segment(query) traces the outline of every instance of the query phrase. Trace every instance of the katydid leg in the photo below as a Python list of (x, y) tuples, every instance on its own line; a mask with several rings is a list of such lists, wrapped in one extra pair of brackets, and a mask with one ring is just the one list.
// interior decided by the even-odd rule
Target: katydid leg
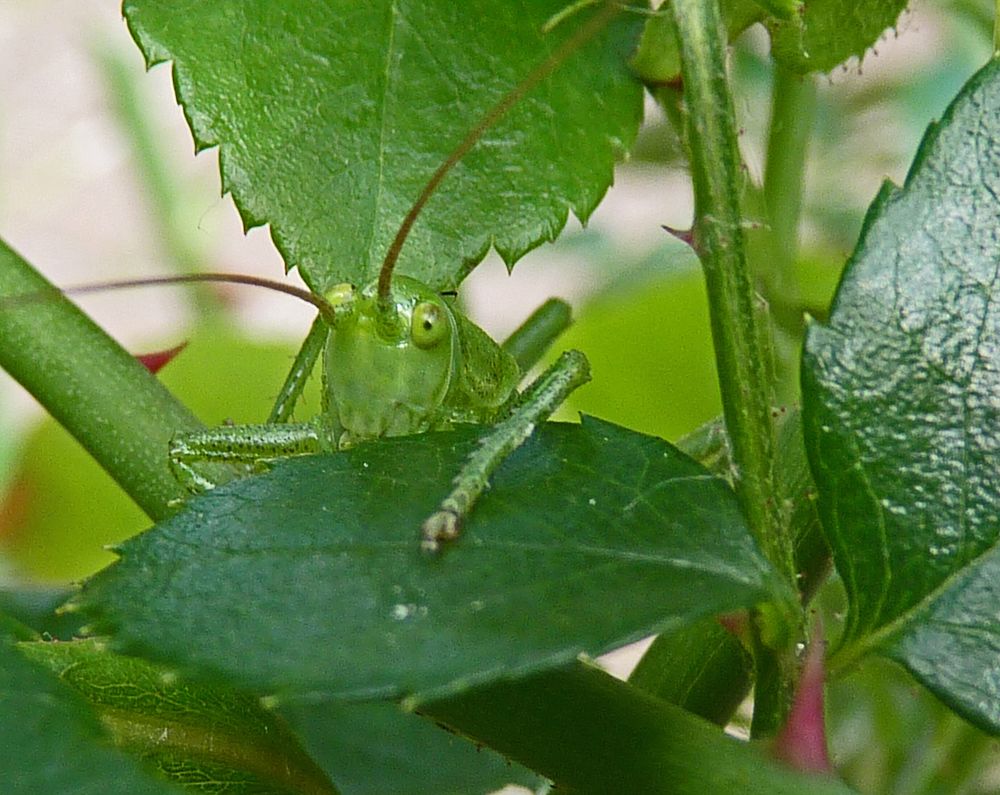
[(321, 314), (314, 321), (294, 361), (291, 369), (277, 397), (267, 421), (268, 424), (286, 423), (290, 420), (296, 404), (315, 365), (326, 344), (329, 332), (329, 323)]
[(571, 310), (568, 304), (560, 299), (551, 298), (535, 310), (507, 339), (501, 347), (515, 359), (523, 375), (538, 362), (555, 340), (571, 324)]
[(179, 482), (191, 491), (198, 492), (213, 488), (216, 484), (197, 470), (195, 464), (206, 462), (223, 462), (252, 465), (271, 459), (300, 455), (331, 449), (330, 435), (319, 420), (305, 423), (286, 423), (275, 425), (243, 425), (223, 426), (189, 434), (178, 435), (170, 442), (169, 453), (170, 464)]
[(438, 510), (422, 523), (422, 549), (431, 553), (439, 551), (441, 544), (458, 536), (463, 521), (488, 485), (489, 478), (500, 464), (529, 437), (537, 424), (548, 418), (570, 393), (590, 380), (589, 362), (580, 351), (570, 350), (562, 354), (558, 360), (525, 390), (508, 416), (492, 428), (469, 457), (453, 481), (454, 488), (440, 504)]

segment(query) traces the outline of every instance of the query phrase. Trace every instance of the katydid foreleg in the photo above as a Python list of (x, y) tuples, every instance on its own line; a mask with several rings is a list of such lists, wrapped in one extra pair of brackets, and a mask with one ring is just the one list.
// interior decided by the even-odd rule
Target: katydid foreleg
[(488, 485), (490, 477), (499, 465), (528, 438), (538, 423), (545, 420), (563, 403), (570, 393), (590, 380), (589, 362), (580, 351), (570, 350), (562, 354), (558, 360), (524, 391), (508, 416), (490, 429), (467, 460), (453, 482), (454, 488), (440, 504), (438, 510), (422, 524), (422, 549), (432, 553), (439, 551), (441, 543), (454, 539), (459, 535), (462, 523)]
[(345, 283), (336, 286), (324, 296), (324, 301), (328, 306), (328, 311), (321, 311), (314, 321), (299, 351), (276, 399), (266, 423), (288, 423), (307, 382), (326, 346), (331, 328), (336, 325), (337, 320), (344, 317), (353, 310), (353, 288)]
[(320, 415), (310, 422), (251, 425), (222, 426), (175, 437), (170, 443), (168, 454), (171, 466), (177, 479), (190, 491), (197, 492), (213, 489), (216, 483), (196, 471), (194, 463), (221, 462), (253, 465), (262, 461), (335, 449), (334, 434), (327, 426), (324, 415)]
[(501, 347), (515, 359), (522, 374), (526, 373), (538, 362), (558, 336), (571, 324), (571, 310), (569, 305), (561, 299), (550, 298), (533, 312), (504, 342)]
[(329, 333), (329, 322), (320, 314), (314, 321), (299, 351), (275, 401), (267, 420), (267, 424), (289, 423), (296, 404), (304, 389), (305, 385), (326, 345)]

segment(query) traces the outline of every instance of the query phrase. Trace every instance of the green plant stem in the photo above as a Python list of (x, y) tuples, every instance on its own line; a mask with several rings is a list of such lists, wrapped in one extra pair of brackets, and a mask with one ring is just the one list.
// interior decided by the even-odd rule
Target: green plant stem
[(736, 489), (752, 531), (774, 565), (793, 583), (792, 543), (782, 532), (780, 514), (774, 500), (773, 453), (775, 446), (766, 362), (755, 307), (755, 298), (746, 257), (739, 205), (740, 165), (732, 103), (725, 71), (725, 36), (714, 0), (679, 0), (671, 4), (680, 36), (684, 90), (688, 116), (687, 135), (695, 197), (694, 240), (705, 274), (725, 418), (737, 470)]
[[(763, 189), (770, 232), (769, 262), (758, 270), (767, 290), (766, 298), (778, 297), (781, 305), (797, 309), (799, 288), (794, 268), (798, 246), (798, 230), (801, 213), (803, 181), (808, 145), (813, 125), (816, 93), (814, 80), (809, 76), (800, 76), (776, 64), (774, 72), (771, 112)], [(790, 322), (801, 325), (801, 315), (797, 310)]]
[[(751, 530), (766, 555), (791, 585), (795, 584), (794, 543), (784, 521), (774, 475), (775, 434), (771, 414), (772, 387), (768, 377), (768, 359), (747, 261), (739, 204), (741, 175), (733, 106), (725, 68), (725, 33), (716, 0), (675, 0), (670, 5), (678, 33), (687, 116), (687, 139), (695, 198), (694, 243), (704, 269), (724, 414), (732, 446), (736, 492)], [(778, 680), (757, 684), (766, 697), (755, 705), (755, 730), (766, 734), (781, 724), (790, 704), (796, 676), (795, 656), (787, 648), (774, 652), (777, 658), (763, 668)]]
[(662, 793), (683, 794), (732, 792), (744, 795), (776, 795), (808, 792), (812, 795), (847, 795), (849, 789), (832, 778), (796, 774), (766, 757), (761, 748), (725, 736), (719, 728), (680, 708), (653, 697), (593, 667), (579, 663), (567, 668), (476, 689), (455, 697), (419, 705), (421, 713), (520, 762), (556, 782), (558, 793)]
[(777, 403), (786, 404), (798, 402), (800, 352), (804, 326), (801, 296), (796, 271), (804, 171), (815, 111), (815, 82), (810, 76), (800, 76), (776, 64), (773, 79), (772, 102), (764, 181), (762, 192), (767, 230), (755, 236), (761, 245), (751, 246), (750, 252), (758, 282), (768, 304), (769, 316), (765, 322), (773, 323), (776, 377), (775, 386)]
[[(193, 431), (202, 427), (196, 418), (181, 404), (132, 356), (109, 337), (4, 242), (0, 240), (0, 365), (25, 387), (62, 425), (67, 428), (150, 517), (157, 520), (171, 513), (174, 505), (188, 495), (170, 471), (166, 453), (169, 440), (176, 431)], [(20, 294), (27, 298), (9, 299)]]

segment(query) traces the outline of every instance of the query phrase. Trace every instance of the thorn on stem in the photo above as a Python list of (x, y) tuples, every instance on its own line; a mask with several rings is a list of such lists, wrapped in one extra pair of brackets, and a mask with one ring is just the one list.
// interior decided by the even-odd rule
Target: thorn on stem
[(153, 352), (146, 354), (136, 354), (135, 358), (153, 374), (157, 373), (167, 364), (171, 361), (189, 344), (186, 341), (176, 346), (162, 351)]
[(695, 249), (694, 233), (693, 228), (686, 230), (674, 228), (667, 225), (662, 225), (662, 228), (670, 234), (693, 249)]

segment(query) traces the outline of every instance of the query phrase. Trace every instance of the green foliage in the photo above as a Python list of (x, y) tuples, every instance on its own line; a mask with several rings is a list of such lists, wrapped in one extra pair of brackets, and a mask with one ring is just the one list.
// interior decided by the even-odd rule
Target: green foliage
[(737, 708), (749, 691), (751, 684), (752, 660), (738, 639), (714, 617), (691, 625), (675, 632), (666, 632), (659, 635), (628, 678), (630, 684), (663, 700), (683, 707), (693, 713), (723, 726), (728, 724)]
[(895, 22), (907, 5), (906, 0), (812, 0), (802, 4), (801, 15), (786, 19), (773, 19), (768, 22), (774, 58), (785, 67), (800, 74), (829, 71), (853, 56), (861, 58)]
[[(615, 421), (633, 429), (674, 440), (720, 414), (717, 377), (712, 366), (712, 343), (703, 281), (688, 252), (673, 245), (638, 265), (640, 275), (603, 291), (582, 308), (579, 317), (560, 341), (561, 346), (578, 348), (586, 352), (597, 378), (585, 388), (570, 396), (564, 413), (567, 418), (579, 411)], [(682, 256), (685, 266), (676, 262)]]
[[(213, 671), (252, 687), (296, 693), (319, 691), (350, 697), (427, 696), (561, 664), (584, 652), (595, 654), (650, 633), (787, 595), (751, 540), (728, 487), (664, 442), (592, 419), (581, 426), (546, 426), (507, 461), (473, 514), (461, 542), (439, 559), (423, 558), (416, 543), (420, 524), (484, 431), (470, 430), (367, 444), (340, 454), (281, 462), (267, 475), (234, 483), (194, 500), (186, 512), (119, 547), (120, 562), (87, 582), (80, 606), (125, 649), (151, 655), (172, 665)], [(511, 643), (510, 627), (531, 616)], [(217, 632), (223, 614), (228, 631)]]
[(262, 708), (257, 698), (223, 688), (210, 688), (179, 681), (177, 677), (138, 659), (109, 654), (100, 642), (78, 641), (68, 643), (40, 642), (20, 644), (19, 650), (28, 658), (51, 670), (60, 680), (88, 700), (116, 744), (141, 758), (148, 766), (181, 783), (212, 782), (213, 791), (285, 795), (298, 792), (337, 794), (336, 790), (317, 767), (298, 747), (295, 739), (282, 721)]
[[(1000, 222), (1000, 60), (973, 77), (926, 137), (903, 188), (885, 187), (871, 209), (825, 325), (803, 326), (804, 310), (824, 318), (826, 292), (803, 264), (831, 261), (829, 252), (795, 250), (815, 91), (798, 78), (864, 54), (897, 19), (901, 2), (677, 0), (659, 10), (546, 0), (461, 3), (234, 0), (195, 4), (125, 0), (126, 19), (149, 64), (168, 61), (198, 148), (219, 146), (223, 189), (231, 192), (247, 226), (267, 223), (284, 258), (316, 290), (341, 281), (370, 282), (402, 220), (430, 176), (500, 97), (512, 97), (510, 112), (464, 155), (433, 194), (403, 251), (400, 270), (438, 290), (458, 285), (492, 245), (508, 262), (560, 232), (570, 211), (585, 220), (610, 184), (612, 166), (633, 144), (643, 99), (629, 62), (667, 112), (671, 160), (686, 158), (694, 190), (693, 244), (708, 284), (660, 257), (604, 256), (598, 281), (616, 288), (592, 298), (566, 341), (592, 354), (596, 384), (572, 402), (675, 439), (724, 409), (726, 413), (672, 444), (601, 420), (543, 424), (497, 469), (458, 541), (434, 557), (419, 552), (420, 528), (491, 430), (472, 426), (366, 443), (339, 453), (268, 462), (264, 470), (190, 498), (170, 473), (169, 440), (239, 412), (200, 405), (213, 392), (243, 393), (252, 379), (278, 387), (278, 375), (227, 375), (249, 347), (212, 330), (223, 363), (180, 360), (164, 380), (189, 381), (191, 411), (48, 286), (14, 249), (0, 242), (0, 359), (97, 458), (155, 525), (113, 549), (119, 560), (90, 578), (59, 613), (67, 592), (0, 589), (0, 790), (17, 793), (224, 793), (479, 793), (513, 782), (577, 793), (849, 793), (837, 776), (807, 776), (780, 766), (767, 743), (788, 716), (815, 598), (830, 635), (835, 760), (864, 792), (989, 791), (989, 735), (1000, 735), (997, 595), (998, 317), (994, 295)], [(82, 568), (98, 565), (101, 541), (126, 535), (88, 474), (71, 493), (40, 474), (33, 482), (51, 526), (77, 530), (70, 509), (81, 502), (102, 517), (101, 535), (82, 535)], [(752, 103), (772, 106), (772, 134), (762, 189), (746, 178), (737, 111)], [(71, 547), (33, 528), (16, 542), (38, 580), (70, 573)], [(147, 130), (142, 149), (170, 247), (187, 259), (171, 220), (178, 206)], [(628, 683), (609, 676), (588, 658), (658, 632)], [(759, 55), (728, 59), (729, 41), (758, 20), (770, 31), (774, 63)], [(575, 50), (531, 92), (508, 94), (565, 42)], [(804, 335), (803, 410), (774, 406), (774, 395), (797, 395), (787, 378)], [(721, 732), (753, 685), (752, 743)], [(731, 93), (751, 59), (770, 96)], [(912, 683), (898, 662), (942, 702), (906, 702)], [(612, 8), (614, 20), (584, 44), (574, 38)], [(124, 118), (141, 127), (141, 103), (129, 94)], [(778, 369), (772, 367), (767, 322), (780, 334)], [(852, 723), (871, 733), (861, 751), (845, 734)], [(816, 117), (831, 128), (844, 106)], [(65, 470), (76, 464), (42, 440)], [(219, 482), (248, 472), (221, 468)]]
[[(508, 7), (486, 0), (475, 2), (313, 2), (291, 6), (281, 0), (228, 0), (191, 6), (156, 0), (127, 0), (125, 17), (149, 64), (172, 61), (177, 92), (199, 148), (219, 145), (224, 190), (232, 193), (247, 226), (267, 224), (289, 267), (296, 267), (317, 292), (340, 282), (365, 283), (373, 278), (404, 214), (439, 164), (490, 107), (575, 29), (577, 18), (544, 35), (543, 24), (564, 7), (562, 0), (533, 0)], [(611, 183), (613, 162), (629, 149), (641, 118), (641, 92), (623, 63), (639, 33), (642, 17), (626, 14), (606, 33), (580, 51), (485, 137), (429, 204), (402, 255), (399, 270), (439, 289), (455, 287), (493, 245), (511, 264), (526, 251), (559, 234), (570, 210), (585, 220)]]
[(83, 699), (42, 667), (31, 662), (21, 654), (9, 640), (0, 638), (0, 747), (4, 748), (0, 762), (0, 779), (5, 793), (12, 795), (36, 795), (40, 793), (78, 793), (82, 795), (168, 795), (179, 791), (147, 774), (136, 760), (111, 747), (100, 724)]
[(993, 61), (971, 79), (939, 124), (930, 130), (902, 189), (887, 184), (871, 208), (860, 241), (837, 292), (828, 327), (812, 326), (807, 338), (804, 366), (805, 426), (826, 529), (851, 606), (840, 654), (850, 658), (875, 649), (900, 661), (944, 700), (985, 728), (1000, 730), (1000, 703), (992, 695), (1000, 686), (996, 651), (1000, 644), (996, 608), (998, 509), (1000, 505), (996, 466), (1000, 455), (997, 356), (1000, 327), (996, 297), (1000, 115), (1000, 62)]

